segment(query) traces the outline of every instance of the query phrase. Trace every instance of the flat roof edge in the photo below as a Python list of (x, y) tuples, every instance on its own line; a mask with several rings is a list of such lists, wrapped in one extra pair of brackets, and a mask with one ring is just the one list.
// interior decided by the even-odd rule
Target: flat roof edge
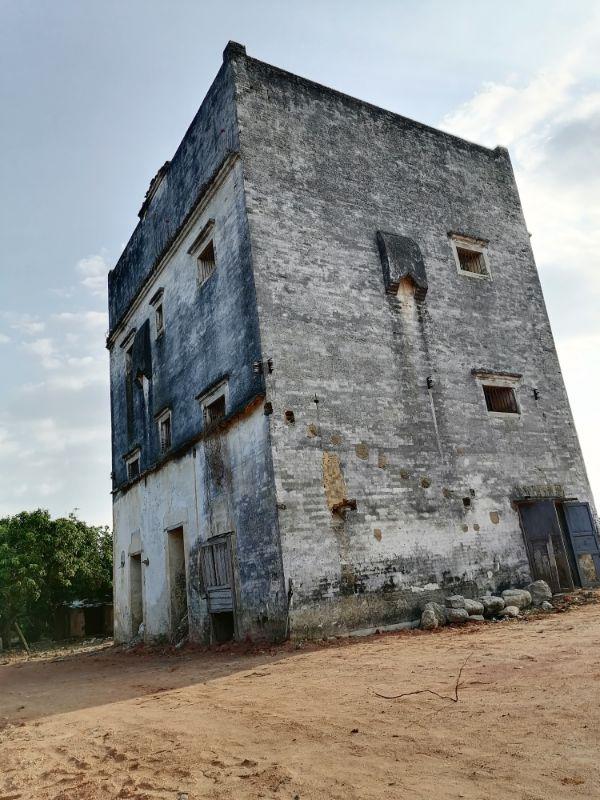
[(419, 121), (364, 100), (308, 78), (301, 76), (265, 61), (240, 53), (242, 59), (268, 69), (283, 76), (287, 79), (310, 88), (338, 97), (354, 105), (371, 110), (383, 115), (403, 122), (443, 137), (455, 140), (470, 147), (480, 150), (488, 154), (492, 154), (501, 151), (508, 153), (508, 149), (501, 145), (489, 147), (428, 124)]

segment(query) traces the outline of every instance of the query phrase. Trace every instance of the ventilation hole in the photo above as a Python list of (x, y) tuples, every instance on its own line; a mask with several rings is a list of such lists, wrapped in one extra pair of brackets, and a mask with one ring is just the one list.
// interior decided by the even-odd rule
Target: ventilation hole
[(284, 413), (285, 418), (286, 422), (290, 423), (291, 424), (295, 423), (295, 416), (293, 411), (288, 409)]

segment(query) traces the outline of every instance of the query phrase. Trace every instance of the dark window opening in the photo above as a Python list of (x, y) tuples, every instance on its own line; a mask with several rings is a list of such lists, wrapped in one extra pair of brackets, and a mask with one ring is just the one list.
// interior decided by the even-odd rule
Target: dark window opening
[(459, 261), (460, 267), (463, 271), (470, 272), (475, 274), (484, 275), (488, 274), (483, 253), (481, 252), (468, 249), (457, 246), (456, 249)]
[(137, 457), (127, 462), (127, 475), (129, 480), (132, 480), (140, 475), (140, 458), (138, 455)]
[(204, 283), (214, 272), (216, 264), (215, 253), (213, 242), (212, 239), (205, 247), (200, 254), (198, 258), (198, 263), (199, 279), (201, 283)]
[(164, 330), (164, 318), (163, 305), (161, 304), (156, 307), (155, 311), (156, 319), (156, 325), (157, 335), (160, 335)]
[(225, 395), (223, 394), (210, 403), (205, 404), (204, 409), (204, 414), (205, 422), (209, 425), (214, 424), (225, 417), (226, 411)]
[(160, 447), (162, 453), (166, 452), (171, 447), (172, 437), (171, 414), (168, 414), (159, 421)]
[(513, 388), (509, 387), (491, 386), (484, 385), (483, 389), (486, 401), (487, 409), (489, 412), (519, 414), (519, 411), (515, 393)]

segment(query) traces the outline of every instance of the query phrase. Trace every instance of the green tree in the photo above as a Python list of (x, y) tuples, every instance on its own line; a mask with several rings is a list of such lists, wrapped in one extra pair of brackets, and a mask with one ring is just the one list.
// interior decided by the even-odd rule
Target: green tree
[(65, 518), (51, 519), (48, 511), (40, 509), (32, 512), (25, 512), (0, 519), (0, 633), (5, 639), (17, 621), (32, 640), (52, 631), (55, 610), (63, 602), (80, 598), (103, 598), (112, 592), (112, 535), (108, 528), (88, 525), (72, 514)]

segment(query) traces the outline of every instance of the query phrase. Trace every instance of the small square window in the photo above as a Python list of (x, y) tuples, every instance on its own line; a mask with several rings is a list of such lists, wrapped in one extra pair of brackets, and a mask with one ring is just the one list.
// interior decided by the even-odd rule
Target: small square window
[(228, 414), (228, 399), (229, 395), (228, 380), (225, 379), (214, 385), (212, 389), (196, 397), (200, 405), (205, 430), (214, 426)]
[(140, 475), (141, 465), (141, 453), (139, 449), (133, 453), (133, 454), (126, 458), (127, 474), (128, 480), (132, 480)]
[(225, 395), (223, 393), (209, 403), (204, 404), (204, 418), (207, 425), (213, 425), (221, 419), (225, 417), (226, 413), (226, 404)]
[(161, 453), (165, 453), (171, 448), (172, 442), (172, 421), (171, 412), (167, 411), (158, 418), (158, 427)]
[(490, 278), (490, 273), (486, 250), (488, 244), (482, 240), (451, 234), (450, 238), (457, 268), (459, 273), (481, 278), (482, 277)]
[(519, 410), (514, 389), (510, 387), (490, 385), (483, 385), (483, 389), (487, 408), (489, 412), (512, 414), (519, 414)]
[(157, 305), (155, 309), (155, 316), (156, 328), (157, 336), (160, 336), (164, 331), (164, 316), (163, 307), (162, 303)]
[(205, 246), (198, 257), (197, 261), (198, 265), (198, 272), (199, 280), (201, 284), (208, 280), (214, 272), (216, 267), (216, 263), (214, 245), (211, 239)]
[(483, 252), (481, 252), (460, 247), (457, 247), (457, 253), (461, 270), (480, 275), (488, 275), (483, 254)]

